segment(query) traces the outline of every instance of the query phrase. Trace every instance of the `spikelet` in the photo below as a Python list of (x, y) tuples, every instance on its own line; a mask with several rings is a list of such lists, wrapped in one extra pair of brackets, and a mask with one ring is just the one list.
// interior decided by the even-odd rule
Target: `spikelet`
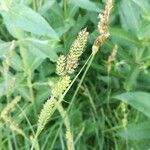
[(74, 146), (72, 137), (73, 137), (71, 132), (69, 131), (71, 130), (67, 130), (66, 133), (67, 149), (70, 150), (74, 150)]
[(121, 102), (120, 106), (121, 104), (121, 111), (123, 115), (122, 122), (123, 127), (124, 127), (125, 129), (128, 124), (128, 119), (127, 108), (127, 104), (123, 102)]
[(7, 80), (9, 68), (10, 66), (13, 54), (13, 50), (15, 49), (16, 45), (15, 46), (15, 41), (12, 41), (12, 42), (9, 49), (8, 53), (5, 60), (3, 62), (3, 69), (4, 67), (3, 71), (3, 75), (6, 80)]
[(108, 62), (107, 60), (108, 66), (108, 72), (110, 72), (112, 66), (112, 62), (115, 61), (116, 56), (118, 47), (117, 46), (116, 44), (112, 51), (111, 55), (108, 57)]
[(5, 124), (9, 126), (12, 130), (17, 132), (18, 133), (22, 135), (24, 135), (23, 131), (19, 128), (17, 124), (8, 116), (8, 113), (12, 112), (14, 109), (17, 103), (20, 101), (21, 97), (19, 96), (16, 97), (16, 98), (9, 103), (7, 105), (2, 111), (0, 114), (0, 117), (4, 120)]
[(66, 73), (65, 69), (66, 63), (66, 57), (63, 55), (62, 55), (58, 58), (56, 68), (56, 73), (60, 76), (64, 76)]
[(71, 81), (69, 76), (63, 76), (65, 77), (61, 78), (60, 79), (55, 85), (52, 89), (52, 95), (55, 97), (59, 97), (66, 89), (69, 85), (69, 84)]
[(77, 67), (78, 66), (78, 62), (79, 58), (83, 52), (85, 45), (86, 45), (89, 33), (86, 31), (86, 27), (85, 29), (81, 30), (79, 33), (77, 38), (73, 43), (67, 56), (66, 72), (70, 74), (72, 74)]
[(99, 21), (98, 25), (98, 29), (100, 34), (104, 34), (109, 33), (108, 30), (109, 17), (111, 9), (112, 9), (112, 0), (107, 0), (106, 7), (105, 5), (105, 10), (103, 14), (99, 14), (100, 21)]
[(3, 121), (4, 119), (5, 124), (9, 126), (11, 130), (12, 130), (18, 133), (19, 134), (20, 134), (24, 136), (24, 131), (23, 133), (22, 129), (21, 129), (17, 126), (19, 125), (15, 123), (11, 118), (6, 115), (4, 116), (2, 116)]
[(40, 133), (43, 129), (48, 121), (48, 120), (52, 115), (56, 109), (57, 103), (58, 105), (58, 101), (57, 99), (65, 90), (69, 85), (69, 84), (71, 81), (69, 76), (65, 76), (59, 80), (54, 86), (52, 90), (52, 97), (46, 101), (46, 102), (43, 106), (43, 110), (42, 108), (41, 112), (39, 116), (38, 123), (38, 129), (37, 129), (38, 131), (36, 132)]
[(4, 116), (5, 116), (10, 112), (12, 112), (18, 102), (19, 102), (21, 98), (22, 97), (18, 96), (16, 98), (9, 103), (7, 105), (2, 111), (1, 113), (1, 117)]
[(43, 106), (43, 108), (40, 113), (38, 121), (38, 130), (37, 128), (38, 131), (36, 132), (40, 133), (43, 129), (48, 121), (48, 120), (53, 113), (56, 108), (55, 107), (56, 103), (57, 105), (57, 100), (53, 97), (51, 97), (51, 98), (47, 100)]
[(68, 74), (72, 74), (74, 72), (78, 65), (78, 62), (79, 58), (83, 52), (85, 46), (87, 42), (87, 40), (89, 33), (85, 30), (87, 29), (84, 29), (80, 31), (76, 39), (73, 43), (71, 47), (67, 56), (66, 57), (63, 55), (60, 56), (57, 61), (56, 72), (59, 76), (63, 76)]
[(106, 7), (105, 5), (105, 10), (103, 14), (99, 14), (100, 22), (99, 20), (98, 26), (98, 30), (100, 34), (95, 41), (92, 47), (92, 53), (95, 55), (97, 52), (99, 48), (100, 47), (101, 47), (104, 42), (109, 36), (110, 35), (108, 29), (109, 17), (112, 6), (112, 0), (107, 0)]

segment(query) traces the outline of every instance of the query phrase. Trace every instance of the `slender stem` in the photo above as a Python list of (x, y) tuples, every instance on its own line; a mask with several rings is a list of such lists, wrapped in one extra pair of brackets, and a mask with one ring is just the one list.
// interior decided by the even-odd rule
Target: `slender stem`
[(32, 145), (30, 150), (34, 150), (33, 149), (35, 146), (36, 141), (37, 143), (37, 138), (39, 134), (40, 133), (36, 132), (35, 137), (34, 137)]
[(24, 37), (23, 33), (20, 31), (22, 30), (20, 30), (15, 27), (14, 26), (15, 34), (17, 35), (19, 47), (20, 49), (20, 54), (22, 58), (23, 63), (23, 67), (24, 75), (27, 76), (27, 84), (29, 89), (31, 102), (32, 102), (35, 116), (37, 116), (36, 106), (35, 104), (34, 95), (32, 81), (31, 76), (32, 74), (30, 68), (28, 66), (27, 57), (27, 53), (26, 48), (25, 48), (23, 43)]
[(37, 118), (37, 114), (36, 103), (34, 95), (33, 87), (32, 80), (32, 74), (30, 70), (28, 70), (27, 82), (29, 90), (31, 102), (32, 102), (34, 111), (34, 114)]
[(32, 79), (31, 75), (32, 77), (32, 75), (30, 71), (28, 71), (28, 74), (27, 81), (29, 89), (31, 101), (34, 102), (34, 96), (33, 89), (32, 86), (33, 88)]
[[(92, 63), (95, 56), (93, 53), (90, 58), (89, 62), (84, 73), (83, 74), (81, 79), (79, 83), (77, 88), (76, 89), (76, 90), (71, 100), (71, 102), (72, 104), (75, 99), (78, 92), (85, 77)], [(68, 112), (71, 107), (71, 105), (69, 105)]]
[[(63, 4), (64, 16), (64, 22), (67, 18), (67, 10), (68, 0), (63, 0)], [(63, 33), (63, 38), (62, 36), (64, 43), (64, 47), (66, 50), (66, 41), (65, 43), (66, 39), (66, 36), (68, 35), (64, 34)]]
[[(59, 104), (57, 108), (64, 121), (64, 124), (66, 128), (66, 139), (68, 150), (75, 150), (74, 145), (73, 137), (72, 134), (70, 126), (69, 116), (68, 115), (64, 109), (62, 105), (63, 104)], [(67, 134), (68, 132), (70, 136), (67, 138)]]
[(66, 20), (67, 16), (67, 10), (68, 0), (63, 0), (64, 13), (64, 17)]
[(75, 77), (71, 83), (68, 87), (60, 98), (62, 100), (63, 100), (65, 96), (71, 87), (78, 77), (83, 70), (87, 64), (91, 59), (92, 58), (91, 55), (89, 57), (82, 68), (81, 68), (79, 72)]
[(37, 10), (37, 1), (35, 0), (33, 0), (33, 8), (36, 12)]
[(39, 7), (40, 9), (43, 3), (43, 0), (40, 0), (39, 3)]

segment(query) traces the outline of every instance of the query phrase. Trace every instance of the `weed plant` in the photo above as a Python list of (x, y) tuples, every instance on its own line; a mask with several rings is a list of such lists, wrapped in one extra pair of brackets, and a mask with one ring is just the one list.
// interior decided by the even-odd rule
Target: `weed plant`
[(150, 4), (149, 0), (64, 0), (1, 0), (0, 3), (0, 150), (101, 150), (150, 150), (150, 84)]

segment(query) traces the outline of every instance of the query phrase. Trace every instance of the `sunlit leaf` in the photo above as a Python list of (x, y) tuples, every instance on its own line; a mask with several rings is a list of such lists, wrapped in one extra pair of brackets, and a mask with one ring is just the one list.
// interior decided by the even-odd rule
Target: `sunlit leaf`
[(144, 92), (126, 92), (128, 93), (123, 93), (114, 97), (114, 98), (122, 101), (125, 102), (130, 105), (134, 108), (141, 112), (147, 116), (150, 117), (150, 93)]
[(2, 14), (4, 21), (5, 24), (10, 33), (11, 34), (16, 37), (15, 30), (14, 32), (14, 27), (18, 27), (23, 30), (29, 32), (39, 35), (50, 36), (48, 37), (54, 38), (58, 38), (57, 34), (56, 33), (53, 29), (44, 18), (30, 8), (22, 4), (17, 4), (15, 3), (10, 6), (11, 8), (7, 11), (1, 11), (0, 13)]
[(142, 122), (137, 124), (132, 124), (126, 127), (126, 129), (122, 129), (117, 132), (119, 136), (120, 136), (126, 139), (135, 140), (150, 139), (150, 133), (149, 135), (150, 131), (150, 121), (144, 121), (146, 122)]
[(75, 5), (84, 9), (86, 9), (92, 11), (100, 12), (100, 9), (97, 5), (97, 4), (89, 0), (71, 0), (71, 3)]

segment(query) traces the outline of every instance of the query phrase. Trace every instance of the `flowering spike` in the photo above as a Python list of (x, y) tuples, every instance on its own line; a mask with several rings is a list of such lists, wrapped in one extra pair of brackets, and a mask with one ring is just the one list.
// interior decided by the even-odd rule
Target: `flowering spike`
[(66, 57), (63, 55), (61, 55), (58, 59), (57, 61), (56, 72), (59, 76), (63, 76), (67, 73), (65, 71), (66, 61)]
[(66, 89), (69, 85), (69, 84), (71, 81), (69, 76), (65, 76), (59, 80), (54, 86), (52, 89), (52, 95), (55, 97), (59, 97)]
[(110, 35), (108, 29), (108, 25), (110, 12), (112, 7), (112, 0), (107, 0), (107, 1), (104, 13), (102, 15), (100, 12), (99, 16), (100, 20), (98, 24), (98, 30), (100, 34), (95, 41), (92, 48), (92, 53), (95, 55), (97, 52), (99, 48), (109, 36)]
[(72, 74), (77, 67), (78, 66), (78, 62), (79, 58), (83, 52), (85, 46), (87, 42), (87, 39), (89, 34), (86, 30), (86, 28), (82, 30), (79, 33), (77, 38), (73, 43), (67, 56), (67, 60), (66, 69), (65, 69), (67, 73)]

